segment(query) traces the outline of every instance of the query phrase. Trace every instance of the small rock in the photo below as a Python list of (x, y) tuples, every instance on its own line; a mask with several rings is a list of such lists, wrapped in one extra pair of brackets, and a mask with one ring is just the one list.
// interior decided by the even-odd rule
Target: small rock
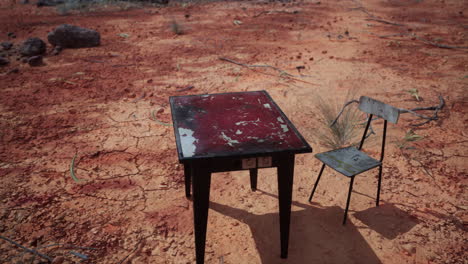
[(100, 33), (94, 30), (89, 29), (67, 24), (62, 24), (54, 30), (48, 34), (48, 42), (54, 46), (60, 46), (63, 48), (75, 48), (94, 47), (100, 45)]
[(0, 58), (0, 66), (5, 66), (9, 64), (10, 62), (7, 58), (1, 57)]
[(412, 253), (413, 255), (416, 251), (416, 249), (414, 245), (410, 244), (405, 244), (401, 246), (404, 251), (411, 255)]
[(37, 7), (48, 6), (55, 6), (57, 5), (62, 4), (65, 2), (62, 0), (38, 0), (37, 5), (36, 3)]
[(7, 36), (11, 38), (16, 38), (16, 36), (13, 32), (9, 32), (8, 34), (7, 32)]
[(12, 42), (6, 41), (7, 42), (2, 42), (0, 45), (2, 46), (4, 50), (10, 50), (12, 48), (13, 44)]
[(30, 66), (35, 67), (43, 65), (43, 57), (39, 55), (38, 56), (34, 56), (29, 58), (28, 61), (27, 61)]
[(62, 50), (62, 47), (60, 46), (55, 46), (55, 48), (53, 50), (51, 54), (55, 56), (60, 54)]
[(22, 45), (20, 49), (20, 53), (25, 56), (32, 56), (39, 55), (43, 54), (46, 50), (46, 45), (44, 41), (43, 41), (39, 38), (28, 38)]

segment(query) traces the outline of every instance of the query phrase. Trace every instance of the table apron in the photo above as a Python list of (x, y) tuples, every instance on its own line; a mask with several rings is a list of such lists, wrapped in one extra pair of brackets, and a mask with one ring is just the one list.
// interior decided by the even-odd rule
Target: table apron
[[(241, 158), (238, 157), (234, 158), (217, 158), (201, 160), (186, 161), (182, 162), (185, 166), (187, 164), (190, 166), (201, 166), (205, 167), (212, 173), (220, 172), (237, 171), (243, 170), (268, 168), (277, 167), (288, 158), (287, 157), (295, 154), (276, 154), (274, 155), (263, 155), (255, 157)], [(257, 167), (251, 168), (252, 167), (247, 168), (243, 167), (242, 160), (245, 159), (259, 158), (260, 157), (271, 157), (271, 166), (265, 167), (255, 166)]]

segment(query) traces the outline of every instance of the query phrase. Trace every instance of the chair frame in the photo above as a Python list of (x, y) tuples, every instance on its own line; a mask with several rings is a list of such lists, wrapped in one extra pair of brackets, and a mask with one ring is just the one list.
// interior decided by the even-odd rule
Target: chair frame
[[(380, 194), (382, 178), (382, 170), (385, 151), (387, 128), (387, 124), (388, 120), (393, 123), (397, 123), (399, 115), (399, 111), (398, 109), (371, 98), (363, 96), (360, 99), (359, 107), (361, 111), (365, 112), (369, 115), (367, 123), (361, 140), (359, 146), (358, 150), (361, 151), (365, 141), (367, 137), (366, 136), (369, 129), (370, 125), (373, 120), (374, 115), (384, 119), (383, 129), (383, 133), (380, 157), (380, 160), (378, 179), (377, 193), (376, 198), (376, 206), (379, 206)], [(343, 221), (343, 225), (347, 224), (346, 223), (348, 210), (352, 191), (354, 182), (354, 177), (359, 174), (366, 171), (363, 171), (359, 173), (350, 177), (351, 178), (349, 188), (345, 210)], [(317, 187), (318, 183), (325, 168), (327, 164), (323, 163), (316, 181), (313, 188), (309, 198), (310, 203)], [(374, 104), (373, 106), (369, 106), (369, 103)]]

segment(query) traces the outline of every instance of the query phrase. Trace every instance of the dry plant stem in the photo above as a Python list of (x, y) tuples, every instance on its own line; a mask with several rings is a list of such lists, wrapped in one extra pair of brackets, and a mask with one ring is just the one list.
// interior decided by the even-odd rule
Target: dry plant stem
[(418, 124), (414, 124), (413, 126), (420, 126), (425, 124), (433, 120), (437, 120), (439, 111), (445, 106), (445, 101), (442, 96), (439, 96), (439, 105), (434, 107), (426, 107), (429, 109), (423, 108), (418, 108), (412, 109), (413, 111), (422, 110), (432, 110), (432, 108), (434, 108), (434, 112), (433, 116), (429, 119), (423, 122)]
[(436, 47), (448, 49), (468, 49), (468, 46), (454, 46), (443, 44), (436, 43), (426, 39), (420, 37), (415, 34), (412, 34), (410, 35), (421, 41), (425, 43)]
[(117, 264), (121, 264), (125, 263), (125, 262), (127, 259), (129, 257), (134, 253), (136, 252), (141, 242), (140, 240), (135, 246), (135, 248)]
[(397, 23), (391, 22), (376, 18), (369, 18), (365, 20), (368, 21), (374, 21), (386, 24), (397, 26), (404, 26), (403, 24), (399, 24)]
[(339, 118), (342, 114), (347, 106), (353, 103), (359, 103), (359, 101), (357, 100), (352, 100), (346, 103), (345, 104), (338, 114), (334, 121), (330, 124), (330, 127), (334, 126), (338, 120)]
[(402, 37), (405, 36), (409, 36), (413, 37), (418, 40), (425, 43), (439, 48), (452, 49), (468, 49), (468, 46), (454, 46), (443, 44), (436, 43), (427, 39), (420, 37), (413, 33), (414, 34), (404, 33), (393, 34), (387, 35), (378, 35), (373, 33), (369, 33), (372, 35), (381, 38), (398, 37), (398, 36)]
[(28, 252), (38, 256), (47, 260), (50, 262), (54, 261), (53, 260), (52, 258), (37, 251), (32, 249), (27, 248), (12, 240), (8, 238), (1, 236), (0, 235), (0, 239), (2, 239)]
[(227, 58), (221, 57), (218, 59), (225, 61), (238, 65), (249, 68), (271, 68), (277, 71), (281, 74), (282, 74), (293, 77), (301, 77), (299, 76), (292, 75), (276, 67), (268, 65), (250, 65), (241, 63)]
[[(468, 46), (455, 46), (443, 44), (440, 44), (429, 40), (418, 36), (414, 33), (410, 34), (411, 33), (404, 33), (389, 35), (384, 35), (382, 36), (371, 33), (371, 34), (380, 38), (385, 38), (399, 36), (409, 36), (413, 37), (418, 40), (425, 43), (439, 48), (452, 49), (468, 49)], [(354, 0), (352, 1), (356, 3), (361, 6), (356, 8), (352, 8), (349, 10), (358, 10), (363, 12), (367, 14), (370, 18), (366, 19), (368, 21), (374, 21), (391, 25), (398, 26), (406, 26), (405, 24), (401, 24), (388, 21), (377, 18), (376, 16), (370, 13), (358, 2)]]
[[(441, 109), (445, 106), (445, 101), (442, 96), (439, 96), (439, 106), (423, 107), (414, 108), (409, 110), (407, 109), (399, 108), (399, 110), (400, 114), (405, 113), (409, 113), (423, 119), (427, 119), (424, 122), (416, 124), (412, 124), (412, 126), (420, 126), (434, 120), (438, 120), (438, 114)], [(344, 111), (346, 107), (353, 103), (359, 103), (359, 101), (357, 100), (352, 100), (350, 101), (345, 103), (335, 119), (330, 125), (330, 127), (336, 124), (337, 121)], [(422, 110), (434, 110), (434, 113), (432, 117), (427, 116), (416, 113), (415, 111), (420, 111)]]
[(436, 180), (435, 178), (427, 169), (422, 162), (415, 158), (411, 158), (407, 155), (404, 153), (403, 152), (403, 156), (409, 160), (411, 159), (419, 163), (423, 169), (426, 174), (430, 177), (431, 177), (434, 182), (434, 184), (440, 189), (438, 190), (442, 190), (441, 186), (439, 184), (438, 185)]
[(253, 16), (255, 18), (261, 16), (262, 14), (266, 14), (281, 13), (292, 14), (296, 14), (300, 12), (298, 11), (290, 11), (292, 12), (288, 11), (280, 10), (278, 11), (263, 11)]
[(275, 70), (279, 72), (281, 77), (282, 74), (293, 80), (300, 81), (298, 82), (303, 82), (308, 84), (317, 85), (317, 84), (312, 83), (302, 80), (296, 78), (305, 77), (313, 77), (311, 76), (305, 75), (301, 75), (299, 76), (290, 74), (285, 71), (273, 66), (267, 65), (250, 65), (242, 63), (223, 57), (219, 57), (220, 60), (228, 62), (241, 66), (248, 68), (270, 68)]
[(105, 63), (105, 61), (97, 60), (87, 59), (83, 59), (83, 61), (95, 63)]

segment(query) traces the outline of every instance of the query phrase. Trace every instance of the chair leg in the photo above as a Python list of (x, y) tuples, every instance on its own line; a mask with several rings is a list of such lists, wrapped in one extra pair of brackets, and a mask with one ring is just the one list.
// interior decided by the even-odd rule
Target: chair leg
[(324, 164), (323, 164), (320, 171), (317, 179), (315, 183), (312, 191), (309, 198), (309, 202), (311, 202), (312, 198), (317, 186), (322, 174), (324, 170), (326, 165)]
[(376, 206), (379, 206), (380, 192), (381, 187), (382, 173), (382, 165), (380, 165), (379, 168), (378, 186), (377, 195), (376, 202)]
[(348, 210), (350, 202), (351, 192), (352, 194), (352, 189), (354, 181), (354, 176), (352, 177), (351, 178), (349, 189), (347, 201), (344, 215), (343, 224), (344, 226), (346, 223)]

